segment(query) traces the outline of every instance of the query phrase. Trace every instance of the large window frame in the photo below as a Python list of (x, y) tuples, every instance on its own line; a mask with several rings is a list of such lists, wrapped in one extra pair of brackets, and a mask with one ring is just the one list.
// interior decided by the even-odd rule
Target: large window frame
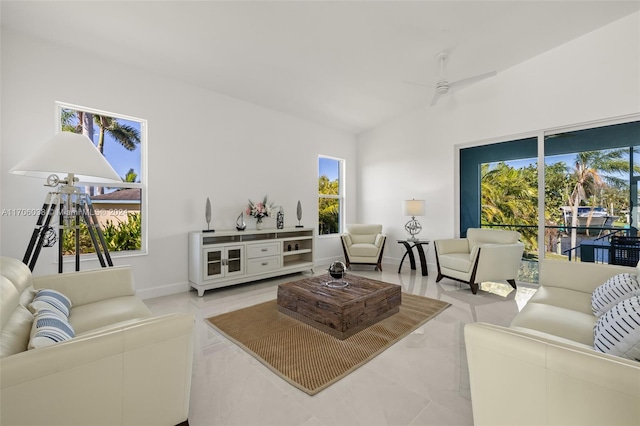
[[(338, 186), (337, 184), (338, 194), (332, 194), (320, 193), (320, 189), (318, 189), (318, 237), (329, 237), (339, 235), (343, 232), (345, 221), (344, 217), (346, 197), (345, 196), (345, 160), (340, 158), (324, 155), (318, 155), (318, 179), (319, 183), (324, 173), (323, 172), (322, 162), (327, 161), (334, 162), (337, 167), (337, 174)], [(323, 200), (338, 200), (338, 212), (337, 229), (330, 232), (323, 232), (323, 225), (321, 217), (320, 207)]]
[[(140, 213), (141, 231), (140, 240), (140, 249), (132, 249), (117, 251), (110, 250), (111, 257), (126, 257), (140, 255), (146, 255), (148, 252), (148, 209), (147, 184), (148, 180), (147, 171), (147, 167), (148, 125), (147, 120), (118, 113), (111, 112), (64, 102), (55, 101), (55, 111), (57, 131), (62, 131), (62, 116), (63, 110), (81, 111), (87, 113), (135, 122), (140, 125), (140, 141), (139, 145), (140, 153), (140, 158), (139, 171), (133, 170), (138, 173), (134, 182), (120, 182), (107, 185), (109, 188), (130, 189), (140, 189), (140, 203), (139, 207)], [(78, 186), (83, 186), (88, 189), (107, 186), (103, 183), (98, 183), (89, 181), (80, 181), (75, 184)], [(114, 205), (112, 210), (124, 210), (122, 206)], [(96, 201), (93, 201), (94, 207), (96, 206)], [(82, 255), (82, 258), (91, 257)]]
[[(465, 163), (465, 157), (475, 150), (479, 151), (491, 152), (491, 146), (497, 146), (502, 143), (505, 148), (512, 142), (529, 141), (533, 140), (537, 149), (537, 157), (538, 165), (545, 164), (545, 155), (551, 155), (550, 151), (545, 153), (545, 142), (550, 136), (563, 133), (576, 132), (583, 130), (592, 130), (622, 124), (640, 122), (640, 114), (632, 114), (624, 116), (601, 120), (596, 120), (584, 123), (550, 128), (499, 138), (489, 139), (468, 144), (456, 145), (456, 165), (455, 186), (456, 196), (455, 217), (456, 235), (464, 236), (469, 227), (479, 226), (479, 203), (476, 207), (469, 205), (464, 206), (462, 202), (463, 196), (465, 201), (474, 200), (479, 202), (480, 196), (479, 192), (464, 186), (469, 178), (468, 174), (477, 174), (477, 168), (469, 169), (469, 162)], [(538, 212), (545, 212), (545, 184), (544, 167), (538, 167)], [(545, 243), (545, 228), (544, 215), (538, 215), (538, 255), (540, 259), (544, 259)], [(526, 152), (519, 152), (524, 157), (531, 157), (532, 146), (529, 142), (526, 147), (522, 145), (517, 148), (515, 143), (509, 149), (516, 147), (516, 151), (520, 151), (524, 147)], [(514, 159), (509, 152), (505, 151), (499, 158), (491, 158), (491, 161), (509, 160)], [(481, 161), (487, 161), (488, 157)]]

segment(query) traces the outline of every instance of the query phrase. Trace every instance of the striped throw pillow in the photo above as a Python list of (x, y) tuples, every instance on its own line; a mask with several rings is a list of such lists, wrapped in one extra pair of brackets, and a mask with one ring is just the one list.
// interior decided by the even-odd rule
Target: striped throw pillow
[(598, 351), (638, 361), (640, 362), (640, 296), (634, 296), (619, 303), (599, 318), (594, 328), (594, 348)]
[(70, 310), (72, 306), (71, 300), (60, 292), (49, 289), (42, 289), (37, 291), (36, 295), (30, 305), (30, 309), (34, 314), (41, 310), (53, 310), (58, 312), (68, 318), (70, 314)]
[(52, 345), (75, 337), (75, 331), (69, 323), (67, 318), (52, 310), (41, 310), (36, 315), (32, 326), (31, 337), (29, 342), (28, 349), (36, 349)]
[(626, 273), (615, 275), (593, 291), (591, 301), (593, 313), (599, 317), (607, 312), (621, 301), (630, 297), (640, 295), (640, 285), (637, 280), (637, 276)]

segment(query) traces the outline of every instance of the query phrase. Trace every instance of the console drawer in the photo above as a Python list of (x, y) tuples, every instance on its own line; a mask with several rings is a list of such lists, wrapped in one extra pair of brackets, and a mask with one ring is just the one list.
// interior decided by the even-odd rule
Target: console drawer
[(250, 259), (247, 260), (247, 274), (254, 274), (267, 272), (279, 269), (280, 267), (280, 256), (273, 256), (271, 257), (266, 257)]
[(260, 244), (247, 244), (247, 259), (259, 258), (277, 255), (280, 253), (278, 243), (262, 243)]

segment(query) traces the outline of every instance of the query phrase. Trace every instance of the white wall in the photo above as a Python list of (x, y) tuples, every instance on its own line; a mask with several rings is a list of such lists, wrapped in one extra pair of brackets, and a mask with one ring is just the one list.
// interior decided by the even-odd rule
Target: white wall
[[(533, 134), (542, 129), (575, 124), (640, 112), (640, 14), (636, 13), (498, 74), (496, 78), (489, 79), (444, 98), (434, 107), (426, 107), (358, 136), (358, 221), (383, 223), (390, 243), (385, 252), (386, 262), (397, 262), (403, 253), (395, 239), (408, 237), (403, 227), (409, 218), (401, 216), (401, 203), (403, 199), (420, 198), (426, 199), (426, 216), (419, 219), (424, 227), (420, 237), (431, 240), (454, 237), (457, 229), (456, 173), (455, 166), (456, 145), (488, 140), (508, 140), (510, 135)], [(436, 263), (432, 247), (427, 261)]]
[[(47, 192), (43, 181), (9, 174), (8, 170), (54, 134), (56, 127), (55, 100), (141, 118), (148, 120), (148, 178), (149, 222), (148, 255), (115, 259), (115, 265), (128, 264), (133, 265), (137, 288), (143, 298), (185, 290), (187, 281), (187, 232), (206, 228), (204, 210), (206, 197), (212, 199), (213, 229), (234, 229), (236, 218), (250, 198), (255, 201), (266, 195), (285, 210), (285, 227), (297, 224), (295, 213), (298, 198), (303, 206), (303, 225), (315, 227), (317, 223), (317, 192), (318, 154), (347, 159), (347, 192), (356, 197), (355, 137), (351, 135), (219, 94), (111, 62), (105, 62), (90, 53), (70, 50), (3, 29), (1, 44), (2, 67), (1, 82), (1, 184), (0, 209), (40, 208)], [(3, 216), (0, 223), (1, 255), (22, 258), (35, 223), (34, 217)], [(339, 240), (335, 238), (319, 238), (316, 242), (316, 263), (321, 267), (342, 256)], [(35, 270), (36, 274), (56, 272), (56, 247), (43, 250)], [(347, 204), (346, 218), (355, 218), (355, 203)], [(94, 259), (82, 264), (82, 270), (99, 266)], [(275, 228), (275, 218), (268, 218), (265, 226)], [(255, 227), (255, 219), (247, 218), (248, 227)], [(73, 271), (73, 264), (65, 265), (65, 271)]]

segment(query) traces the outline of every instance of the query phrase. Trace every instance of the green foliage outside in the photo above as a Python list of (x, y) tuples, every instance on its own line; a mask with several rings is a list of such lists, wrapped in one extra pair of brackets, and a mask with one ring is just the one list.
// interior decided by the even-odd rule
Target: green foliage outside
[[(571, 233), (563, 228), (564, 221), (561, 206), (587, 206), (613, 208), (613, 214), (623, 217), (629, 208), (629, 186), (628, 179), (629, 171), (628, 148), (577, 153), (572, 168), (563, 162), (545, 165), (545, 251), (552, 252), (562, 232)], [(525, 244), (525, 258), (537, 259), (538, 243), (538, 230), (537, 163), (517, 169), (501, 161), (491, 168), (486, 164), (482, 165), (481, 172), (481, 225), (487, 227), (494, 225), (512, 225), (505, 228), (519, 231)], [(635, 166), (634, 171), (639, 172), (640, 168)]]
[[(108, 251), (112, 252), (141, 249), (141, 213), (127, 213), (127, 220), (115, 222), (111, 220), (107, 220), (102, 230), (104, 236)], [(96, 253), (93, 245), (86, 224), (80, 223), (80, 254)], [(72, 230), (65, 230), (63, 237), (63, 254), (68, 255), (75, 254), (75, 232)]]
[[(332, 234), (340, 232), (339, 222), (340, 206), (340, 202), (338, 198), (323, 197), (319, 197), (318, 206), (319, 222), (319, 226), (318, 230), (319, 234)], [(321, 175), (318, 180), (318, 186), (319, 194), (339, 196), (339, 180), (330, 181), (326, 175)]]

